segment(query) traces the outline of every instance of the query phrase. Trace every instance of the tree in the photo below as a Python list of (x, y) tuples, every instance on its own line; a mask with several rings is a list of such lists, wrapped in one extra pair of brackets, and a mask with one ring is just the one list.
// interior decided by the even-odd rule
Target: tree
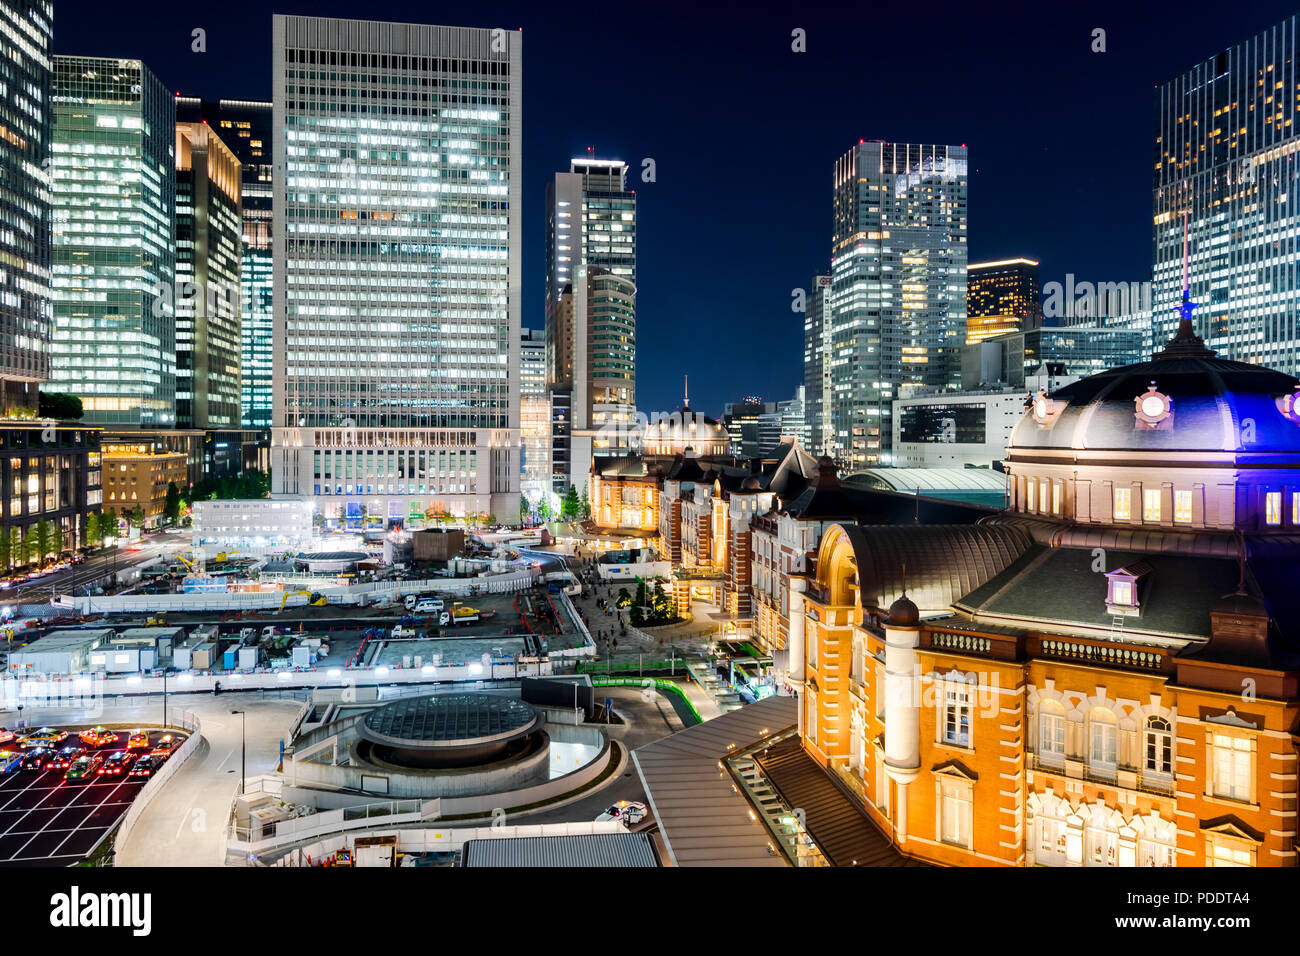
[(588, 491), (588, 483), (584, 481), (584, 485), (579, 504), (579, 516), (581, 520), (589, 520), (591, 517), (591, 504)]
[(84, 415), (82, 400), (74, 395), (56, 392), (42, 392), (39, 396), (39, 416), (43, 418), (51, 418), (59, 420), (80, 420)]
[(163, 516), (169, 523), (174, 523), (178, 520), (180, 512), (180, 491), (175, 481), (171, 481), (168, 485), (166, 493), (166, 497), (163, 512)]
[(527, 498), (521, 495), (520, 500), (519, 512), (520, 524), (524, 525), (528, 524), (528, 520), (532, 510)]
[(553, 517), (549, 501), (544, 498), (538, 503), (537, 514), (539, 519), (544, 523), (550, 521)]
[(31, 562), (33, 543), (33, 536), (29, 533), (24, 533), (22, 529), (16, 527), (12, 530), (18, 542), (15, 546), (15, 550), (17, 555), (17, 563), (20, 565), (25, 565)]
[(564, 520), (573, 520), (579, 515), (580, 509), (580, 501), (576, 488), (570, 485), (562, 502), (561, 509), (561, 518)]
[(11, 534), (13, 529), (0, 528), (0, 571), (8, 571), (13, 565), (13, 551)]
[(44, 519), (40, 519), (34, 526), (33, 531), (35, 550), (35, 555), (38, 566), (43, 565), (51, 550), (53, 533), (50, 523)]
[(105, 545), (108, 538), (117, 536), (119, 531), (119, 520), (115, 509), (110, 508), (102, 513), (100, 520), (101, 546)]
[(130, 526), (137, 528), (142, 528), (146, 520), (146, 516), (143, 507), (138, 504), (129, 514), (128, 519)]
[(100, 516), (96, 513), (90, 512), (86, 517), (83, 529), (83, 535), (82, 539), (83, 547), (88, 549), (100, 543), (103, 537), (100, 527)]

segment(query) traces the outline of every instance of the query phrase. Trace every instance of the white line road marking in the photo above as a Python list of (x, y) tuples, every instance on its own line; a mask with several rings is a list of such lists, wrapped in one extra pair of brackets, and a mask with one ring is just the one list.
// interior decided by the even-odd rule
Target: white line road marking
[(229, 760), (233, 755), (233, 749), (231, 749), (220, 762), (215, 769), (219, 771), (223, 768), (227, 760)]

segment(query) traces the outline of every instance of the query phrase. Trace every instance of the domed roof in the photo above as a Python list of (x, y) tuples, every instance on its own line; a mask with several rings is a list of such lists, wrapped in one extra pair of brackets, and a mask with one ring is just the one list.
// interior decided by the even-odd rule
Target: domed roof
[(694, 411), (687, 406), (681, 410), (648, 425), (646, 429), (645, 440), (649, 443), (658, 444), (669, 443), (693, 446), (698, 449), (703, 444), (730, 443), (730, 434), (724, 426), (714, 419)]
[(1277, 452), (1296, 453), (1300, 448), (1299, 380), (1284, 373), (1253, 364), (1217, 358), (1192, 331), (1190, 322), (1184, 320), (1176, 337), (1149, 361), (1101, 372), (1034, 399), (1013, 432), (1008, 453), (1029, 449), (1094, 449)]
[(919, 607), (904, 594), (893, 602), (889, 609), (888, 626), (901, 627), (915, 626), (919, 623), (920, 617)]

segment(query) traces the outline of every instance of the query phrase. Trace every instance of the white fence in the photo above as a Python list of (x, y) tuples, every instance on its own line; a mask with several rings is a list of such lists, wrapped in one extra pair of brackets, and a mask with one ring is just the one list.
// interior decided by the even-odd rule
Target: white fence
[[(316, 688), (343, 688), (448, 682), (511, 680), (526, 676), (546, 676), (553, 673), (553, 665), (548, 659), (540, 662), (519, 662), (467, 663), (453, 666), (426, 664), (419, 667), (332, 668), (304, 670), (283, 670), (259, 673), (226, 672), (214, 673), (184, 673), (166, 678), (166, 690), (171, 693), (212, 693), (215, 684), (220, 683), (222, 692)], [(0, 677), (0, 708), (13, 710), (20, 703), (26, 708), (90, 706), (106, 697), (152, 694), (162, 694), (165, 678), (139, 675), (109, 678), (102, 673), (46, 679)]]
[(178, 717), (170, 720), (168, 725), (181, 727), (190, 734), (171, 757), (167, 759), (137, 794), (117, 830), (114, 847), (125, 846), (137, 821), (149, 803), (199, 746), (201, 739), (201, 724), (192, 712), (184, 711)]
[[(58, 595), (53, 603), (65, 608), (72, 608), (83, 614), (109, 613), (213, 611), (278, 609), (285, 597), (281, 591), (247, 592), (96, 596)], [(365, 597), (390, 597), (398, 595), (439, 592), (460, 596), (476, 593), (495, 594), (516, 592), (533, 585), (534, 573), (531, 568), (507, 573), (473, 578), (411, 580), (327, 587), (324, 582), (306, 580), (304, 587), (318, 586), (329, 604), (357, 604)], [(301, 606), (308, 603), (308, 595), (291, 595), (284, 606)]]

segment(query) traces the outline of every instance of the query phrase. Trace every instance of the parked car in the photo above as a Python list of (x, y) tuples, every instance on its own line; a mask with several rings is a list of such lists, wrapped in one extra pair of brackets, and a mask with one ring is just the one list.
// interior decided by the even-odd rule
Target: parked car
[(20, 747), (27, 749), (39, 746), (53, 746), (61, 743), (69, 737), (69, 732), (65, 730), (57, 730), (46, 726), (36, 731), (29, 733), (20, 740)]
[(120, 776), (125, 775), (136, 761), (136, 754), (129, 751), (117, 751), (109, 755), (97, 769), (97, 774), (101, 776)]
[(24, 754), (18, 751), (5, 750), (0, 752), (0, 775), (6, 775), (17, 770), (22, 766), (24, 759)]
[(618, 820), (626, 826), (630, 826), (641, 822), (647, 814), (647, 807), (642, 803), (633, 801), (621, 800), (608, 808), (596, 818), (596, 822), (604, 822), (614, 820)]
[(104, 760), (102, 754), (84, 754), (72, 762), (65, 774), (65, 780), (70, 783), (87, 783), (93, 781), (97, 775), (98, 770)]
[(23, 758), (21, 765), (21, 770), (44, 771), (48, 762), (54, 755), (56, 751), (46, 747), (37, 747), (28, 751)]
[(90, 747), (101, 747), (111, 743), (115, 743), (120, 740), (120, 735), (109, 730), (101, 725), (81, 732), (78, 736), (82, 743)]
[(79, 758), (86, 755), (85, 748), (69, 745), (62, 748), (47, 762), (46, 769), (53, 770), (67, 770)]
[(163, 761), (172, 754), (178, 742), (172, 734), (167, 734), (162, 736), (159, 741), (150, 751), (148, 755)]
[(149, 737), (148, 733), (141, 730), (137, 730), (130, 735), (128, 741), (127, 746), (127, 750), (148, 749), (150, 745)]
[(128, 772), (127, 777), (147, 778), (151, 777), (156, 770), (162, 763), (162, 759), (147, 754), (140, 757)]

